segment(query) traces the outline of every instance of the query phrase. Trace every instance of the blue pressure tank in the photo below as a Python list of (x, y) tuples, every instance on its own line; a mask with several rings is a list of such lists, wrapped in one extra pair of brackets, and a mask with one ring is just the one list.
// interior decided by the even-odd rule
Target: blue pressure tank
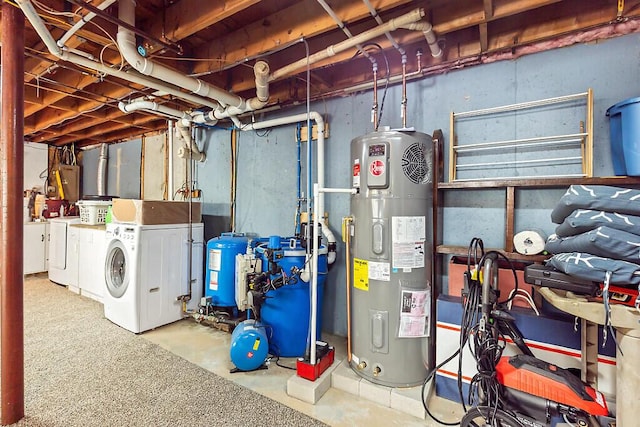
[[(260, 320), (270, 328), (269, 343), (269, 349), (272, 354), (283, 357), (297, 357), (304, 356), (310, 332), (310, 283), (296, 277), (295, 283), (286, 285), (267, 292), (265, 300), (260, 309)], [(298, 239), (272, 236), (267, 243), (258, 244), (255, 250), (256, 256), (262, 258), (262, 271), (269, 270), (268, 253), (277, 250), (276, 263), (287, 276), (291, 277), (292, 266), (302, 270), (305, 264), (305, 250)], [(326, 247), (321, 245), (318, 256), (317, 319), (316, 337), (320, 340), (322, 306), (324, 285), (328, 270), (327, 255), (328, 251)]]
[(268, 354), (268, 349), (269, 345), (264, 325), (252, 319), (241, 322), (234, 330), (231, 337), (230, 357), (233, 364), (241, 371), (251, 371), (259, 368), (264, 362)]
[(236, 255), (246, 253), (248, 243), (249, 239), (244, 234), (232, 233), (223, 233), (218, 237), (212, 238), (207, 243), (207, 263), (205, 283), (205, 296), (210, 296), (212, 300), (212, 305), (219, 307), (232, 307), (236, 306), (235, 295), (235, 269)]

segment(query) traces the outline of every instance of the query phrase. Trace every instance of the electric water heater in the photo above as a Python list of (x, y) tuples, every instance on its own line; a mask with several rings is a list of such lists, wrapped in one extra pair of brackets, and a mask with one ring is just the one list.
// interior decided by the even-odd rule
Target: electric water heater
[(433, 165), (433, 142), (431, 136), (423, 133), (402, 131), (380, 131), (357, 137), (351, 143), (352, 187), (358, 190), (351, 199), (352, 232), (350, 250), (351, 284), (350, 321), (351, 367), (357, 374), (374, 383), (395, 387), (407, 387), (422, 384), (434, 362), (429, 360), (429, 334), (433, 308), (431, 277)]

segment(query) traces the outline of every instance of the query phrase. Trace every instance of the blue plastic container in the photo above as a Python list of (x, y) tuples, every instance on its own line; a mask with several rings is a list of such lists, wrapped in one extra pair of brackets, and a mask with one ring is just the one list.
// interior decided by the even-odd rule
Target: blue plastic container
[(232, 307), (236, 306), (235, 295), (235, 259), (237, 254), (242, 254), (246, 253), (248, 242), (249, 239), (242, 234), (232, 233), (222, 233), (221, 236), (210, 239), (207, 243), (207, 264), (205, 282), (205, 296), (210, 296), (212, 300), (212, 305), (219, 307)]
[(606, 114), (610, 119), (610, 129), (611, 151), (615, 175), (622, 176), (626, 175), (633, 176), (640, 176), (640, 97), (627, 99), (612, 106), (607, 110)]
[(253, 319), (249, 319), (240, 323), (234, 330), (231, 337), (230, 357), (232, 362), (239, 370), (246, 371), (251, 371), (260, 367), (264, 362), (268, 354), (269, 345), (267, 336), (263, 325)]
[[(310, 283), (298, 278), (297, 284), (287, 285), (268, 292), (266, 300), (261, 308), (260, 315), (261, 322), (270, 327), (269, 333), (269, 350), (272, 354), (283, 357), (299, 357), (304, 355), (310, 333)], [(305, 250), (296, 238), (280, 238), (280, 247), (283, 252), (283, 256), (277, 263), (287, 276), (291, 276), (291, 267), (303, 268), (305, 263)], [(316, 337), (320, 339), (321, 330), (322, 306), (324, 286), (328, 269), (327, 258), (327, 248), (323, 246), (319, 249), (318, 264), (317, 308)], [(269, 268), (265, 252), (268, 246), (273, 249), (275, 242), (271, 237), (268, 243), (260, 244), (255, 248), (256, 256), (261, 257), (263, 261), (263, 272)]]

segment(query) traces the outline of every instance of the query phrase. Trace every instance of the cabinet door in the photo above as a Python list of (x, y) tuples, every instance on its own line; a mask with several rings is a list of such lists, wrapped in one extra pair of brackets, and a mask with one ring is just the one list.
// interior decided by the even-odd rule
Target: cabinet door
[(46, 271), (46, 263), (47, 229), (45, 223), (40, 223), (34, 222), (32, 223), (25, 223), (23, 229), (23, 270), (24, 274), (31, 274)]

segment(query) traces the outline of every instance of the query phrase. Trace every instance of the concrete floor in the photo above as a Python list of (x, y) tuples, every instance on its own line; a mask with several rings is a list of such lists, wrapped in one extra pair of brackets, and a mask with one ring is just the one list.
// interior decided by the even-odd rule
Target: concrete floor
[[(229, 357), (230, 334), (186, 318), (181, 321), (141, 334), (142, 337), (203, 368), (333, 426), (440, 426), (427, 415), (425, 419), (380, 404), (354, 394), (332, 387), (314, 404), (305, 402), (287, 394), (287, 382), (296, 372), (279, 366), (271, 362), (267, 370), (249, 372), (229, 373), (233, 366)], [(430, 411), (445, 422), (457, 422), (462, 414), (461, 405), (433, 396), (429, 404)], [(345, 358), (346, 338), (332, 336), (322, 336), (325, 341), (336, 348), (336, 370), (351, 371), (346, 365)], [(279, 364), (291, 367), (295, 367), (295, 358), (280, 359)], [(418, 399), (419, 388), (405, 389), (414, 399)], [(416, 400), (412, 406), (420, 406), (420, 402)]]

